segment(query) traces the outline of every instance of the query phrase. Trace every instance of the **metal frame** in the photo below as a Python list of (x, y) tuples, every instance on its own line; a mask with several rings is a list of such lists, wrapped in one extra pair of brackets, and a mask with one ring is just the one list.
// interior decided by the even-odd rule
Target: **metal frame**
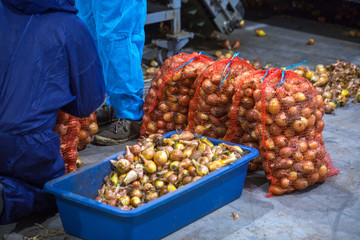
[[(158, 39), (152, 41), (155, 45), (163, 49), (162, 51), (159, 51), (159, 54), (164, 55), (165, 49), (167, 49), (167, 53), (162, 57), (169, 57), (177, 53), (189, 42), (189, 39), (194, 37), (194, 34), (190, 32), (181, 31), (181, 0), (169, 0), (169, 4), (166, 6), (157, 6), (150, 4), (148, 6), (149, 11), (148, 12), (145, 24), (150, 24), (157, 23), (165, 21), (171, 21), (171, 33), (167, 35), (167, 40)], [(153, 13), (151, 8), (156, 9)]]

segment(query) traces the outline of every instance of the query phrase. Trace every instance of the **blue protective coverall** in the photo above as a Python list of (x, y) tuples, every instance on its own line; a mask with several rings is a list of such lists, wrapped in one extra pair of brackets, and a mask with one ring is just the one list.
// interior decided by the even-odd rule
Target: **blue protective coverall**
[(77, 11), (72, 0), (0, 0), (0, 182), (4, 187), (4, 211), (0, 218), (0, 224), (6, 224), (34, 212), (53, 209), (56, 205), (53, 197), (42, 190), (44, 183), (64, 174), (64, 163), (60, 153), (60, 138), (53, 130), (59, 109), (67, 113), (80, 117), (86, 117), (102, 104), (105, 94), (105, 85), (103, 77), (101, 64), (95, 44), (83, 22), (75, 15)]
[(133, 120), (139, 120), (142, 118), (143, 94), (144, 83), (141, 65), (145, 35), (144, 27), (147, 13), (146, 0), (75, 0), (76, 5), (79, 10), (78, 16), (84, 21), (87, 26), (97, 45), (104, 72), (104, 76), (106, 85), (107, 103), (115, 109), (116, 117)]

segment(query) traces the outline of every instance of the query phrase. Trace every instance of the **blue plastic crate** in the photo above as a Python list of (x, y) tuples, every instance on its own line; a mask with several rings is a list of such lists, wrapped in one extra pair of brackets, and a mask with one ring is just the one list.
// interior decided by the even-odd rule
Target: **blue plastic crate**
[[(243, 188), (249, 161), (258, 156), (258, 150), (240, 145), (248, 153), (233, 163), (208, 174), (198, 180), (132, 210), (124, 210), (101, 203), (94, 200), (97, 194), (97, 190), (101, 188), (104, 179), (112, 170), (110, 160), (116, 158), (118, 154), (113, 155), (102, 162), (86, 169), (69, 174), (53, 180), (45, 184), (44, 190), (55, 195), (62, 223), (66, 233), (85, 239), (159, 239), (198, 219), (224, 205), (240, 197)], [(215, 144), (225, 141), (207, 138)], [(177, 132), (169, 132), (163, 136), (168, 137)], [(225, 142), (232, 145), (236, 144)]]

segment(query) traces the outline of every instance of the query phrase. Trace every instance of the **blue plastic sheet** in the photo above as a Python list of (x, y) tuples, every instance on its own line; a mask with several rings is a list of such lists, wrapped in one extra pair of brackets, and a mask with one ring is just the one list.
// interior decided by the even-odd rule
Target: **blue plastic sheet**
[(90, 32), (96, 41), (104, 72), (104, 76), (106, 84), (107, 104), (115, 108), (116, 117), (134, 120), (138, 120), (142, 119), (143, 93), (144, 84), (141, 66), (141, 62), (145, 37), (144, 27), (146, 18), (146, 0), (121, 1), (105, 0), (76, 0), (76, 5), (79, 10), (78, 15), (88, 27)]
[(105, 88), (100, 61), (95, 44), (83, 22), (75, 15), (77, 11), (72, 0), (0, 0), (0, 7), (0, 179), (0, 183), (4, 185), (5, 211), (0, 218), (0, 224), (12, 222), (21, 217), (36, 211), (41, 211), (55, 206), (51, 200), (51, 196), (45, 193), (42, 189), (43, 184), (47, 181), (64, 174), (64, 163), (60, 153), (60, 138), (53, 130), (59, 109), (79, 117), (86, 117), (104, 102)]

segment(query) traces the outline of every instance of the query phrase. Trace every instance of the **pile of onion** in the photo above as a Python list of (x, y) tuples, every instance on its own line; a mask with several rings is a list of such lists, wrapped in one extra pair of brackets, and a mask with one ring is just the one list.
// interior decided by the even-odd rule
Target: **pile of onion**
[(357, 98), (357, 93), (360, 92), (360, 68), (354, 64), (337, 60), (336, 62), (326, 67), (321, 64), (316, 65), (314, 71), (310, 71), (310, 70), (300, 66), (295, 72), (299, 75), (307, 78), (316, 88), (316, 89), (323, 98), (324, 100), (324, 109), (325, 113), (332, 113), (336, 107), (342, 107), (348, 102), (348, 98)]
[(261, 113), (260, 121), (256, 128), (256, 133), (258, 134), (260, 146), (260, 152), (266, 161), (264, 161), (264, 169), (271, 184), (269, 189), (270, 195), (279, 195), (297, 190), (304, 189), (313, 184), (325, 181), (330, 171), (330, 166), (325, 158), (326, 152), (322, 134), (324, 127), (324, 122), (322, 119), (324, 113), (323, 106), (323, 98), (318, 93), (310, 82), (291, 71), (286, 71), (286, 79), (283, 84), (277, 85), (281, 82), (282, 70), (277, 70), (264, 79), (263, 83), (258, 84), (258, 89), (262, 89), (260, 95), (254, 94), (255, 102), (255, 110)]
[[(260, 112), (255, 109), (255, 96), (258, 100), (260, 97), (261, 90), (258, 86), (266, 71), (264, 70), (260, 70), (256, 71), (252, 71), (246, 72), (240, 76), (238, 76), (236, 82), (238, 82), (237, 90), (233, 97), (231, 107), (229, 113), (229, 126), (223, 140), (232, 142), (259, 149), (259, 143), (258, 134), (256, 134), (256, 127), (258, 122), (260, 122)], [(263, 170), (263, 156), (260, 155), (249, 162), (248, 171)], [(269, 70), (268, 74), (271, 74), (274, 70)]]
[(214, 62), (214, 61), (205, 55), (200, 55), (197, 53), (189, 54), (185, 53), (181, 53), (167, 59), (161, 67), (153, 79), (143, 107), (143, 123), (141, 129), (140, 136), (147, 136), (156, 133), (164, 134), (164, 133), (175, 130), (183, 130), (187, 125), (188, 119), (189, 102), (194, 95), (196, 87), (195, 80), (207, 66)]
[[(231, 60), (230, 58), (225, 58), (218, 60), (213, 64), (206, 68), (196, 81), (197, 83), (196, 93), (190, 103), (190, 108), (188, 116), (188, 125), (186, 130), (203, 135), (218, 139), (220, 139), (224, 137), (227, 130), (228, 114), (232, 102), (232, 98), (235, 92), (236, 87), (238, 84), (238, 76), (242, 75), (245, 71), (253, 70), (253, 67), (242, 59), (236, 57)], [(223, 82), (221, 86), (221, 81)]]
[(127, 146), (125, 154), (119, 154), (116, 160), (110, 160), (113, 170), (109, 175), (105, 177), (103, 186), (99, 189), (95, 200), (124, 210), (130, 210), (145, 204), (186, 185), (194, 182), (220, 168), (231, 164), (246, 154), (240, 146), (223, 143), (215, 145), (208, 139), (202, 136), (195, 136), (190, 132), (185, 131), (178, 134), (174, 134), (169, 138), (165, 138), (159, 134), (153, 134), (148, 137), (141, 140), (139, 144)]

